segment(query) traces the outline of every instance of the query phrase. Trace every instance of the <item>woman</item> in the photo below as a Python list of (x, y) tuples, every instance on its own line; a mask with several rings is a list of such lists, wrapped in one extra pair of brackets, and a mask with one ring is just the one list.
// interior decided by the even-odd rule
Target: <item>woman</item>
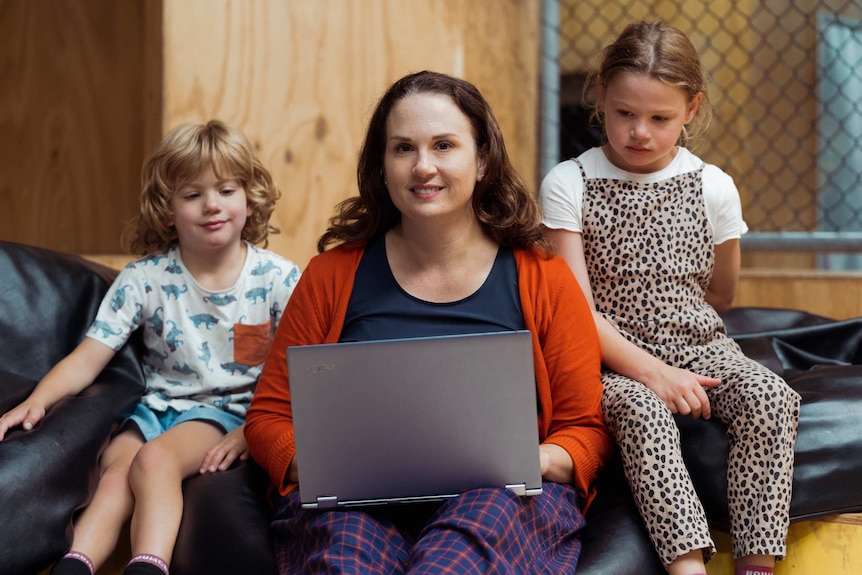
[[(508, 573), (574, 573), (580, 548), (577, 533), (584, 523), (582, 512), (593, 496), (594, 479), (612, 447), (602, 420), (599, 343), (589, 307), (564, 261), (551, 255), (541, 234), (538, 206), (509, 162), (499, 127), (486, 101), (470, 83), (434, 72), (420, 72), (400, 79), (381, 97), (368, 127), (358, 166), (359, 196), (344, 201), (317, 245), (321, 254), (312, 259), (295, 290), (268, 357), (250, 409), (245, 430), (251, 455), (267, 470), (277, 491), (274, 527), (279, 568), (282, 574), (320, 572), (368, 573), (483, 572)], [(523, 499), (501, 488), (475, 489), (442, 503), (324, 512), (302, 510), (296, 488), (297, 472), (285, 351), (287, 346), (526, 329), (533, 333), (543, 494)]]

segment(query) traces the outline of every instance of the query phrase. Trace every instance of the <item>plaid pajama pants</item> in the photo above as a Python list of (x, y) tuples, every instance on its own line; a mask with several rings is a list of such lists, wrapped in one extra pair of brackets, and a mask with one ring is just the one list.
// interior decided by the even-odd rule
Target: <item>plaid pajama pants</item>
[(342, 575), (393, 574), (470, 574), (479, 573), (515, 575), (536, 574), (574, 574), (581, 548), (578, 532), (585, 524), (577, 494), (572, 486), (544, 482), (542, 494), (531, 497), (519, 497), (503, 489), (487, 488), (472, 490), (443, 503), (398, 505), (331, 511), (306, 510), (301, 508), (298, 492), (294, 491), (279, 500), (273, 524), (276, 552), (280, 575), (337, 574)]

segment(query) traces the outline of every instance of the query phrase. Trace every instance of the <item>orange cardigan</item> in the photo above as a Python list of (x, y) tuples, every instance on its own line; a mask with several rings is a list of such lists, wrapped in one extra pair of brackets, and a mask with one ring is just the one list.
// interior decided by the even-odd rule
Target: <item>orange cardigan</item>
[[(539, 406), (538, 425), (540, 442), (558, 444), (570, 454), (575, 468), (574, 485), (587, 505), (592, 500), (597, 473), (612, 451), (612, 442), (604, 424), (601, 411), (600, 344), (588, 304), (567, 264), (559, 257), (547, 259), (536, 250), (514, 251), (518, 270), (520, 299), (526, 328), (532, 331), (537, 392)], [(337, 247), (316, 256), (309, 262), (287, 305), (268, 355), (247, 415), (245, 433), (251, 455), (268, 473), (274, 486), (284, 495), (296, 485), (284, 484), (284, 478), (295, 451), (285, 349), (290, 346), (337, 342), (341, 333), (357, 267), (364, 252), (364, 242), (358, 242)]]

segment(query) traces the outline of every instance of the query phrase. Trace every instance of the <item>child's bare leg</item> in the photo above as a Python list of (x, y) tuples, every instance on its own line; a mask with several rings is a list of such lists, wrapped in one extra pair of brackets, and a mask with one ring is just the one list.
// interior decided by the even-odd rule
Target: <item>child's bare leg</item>
[(685, 554), (674, 560), (667, 568), (669, 575), (693, 575), (706, 573), (703, 554), (703, 550), (697, 549)]
[(208, 450), (219, 442), (224, 434), (220, 428), (202, 421), (190, 421), (179, 424), (143, 446), (135, 458), (130, 473), (130, 483), (135, 499), (135, 503), (131, 526), (132, 555), (145, 554), (155, 555), (170, 564), (182, 516), (183, 507), (182, 480), (199, 472), (202, 459)]
[[(773, 573), (776, 560), (775, 556), (758, 554), (747, 555), (736, 560), (736, 568), (734, 572), (744, 574), (759, 575)], [(764, 569), (756, 569), (758, 568), (766, 568)]]
[(92, 501), (83, 512), (75, 524), (72, 550), (85, 554), (93, 563), (96, 568), (104, 564), (116, 546), (118, 538), (124, 524), (131, 514), (134, 502), (128, 479), (131, 463), (144, 441), (140, 434), (135, 430), (127, 430), (114, 437), (105, 450), (100, 460), (100, 479)]

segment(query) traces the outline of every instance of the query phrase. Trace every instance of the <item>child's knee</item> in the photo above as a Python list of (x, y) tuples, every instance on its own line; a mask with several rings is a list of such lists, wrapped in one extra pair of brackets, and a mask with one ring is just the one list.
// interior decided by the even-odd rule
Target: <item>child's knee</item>
[(102, 468), (98, 486), (99, 491), (108, 491), (112, 492), (125, 491), (130, 490), (129, 483), (130, 465), (128, 460), (117, 460)]
[(155, 440), (146, 443), (140, 448), (132, 461), (129, 471), (130, 480), (134, 483), (135, 481), (152, 474), (162, 473), (166, 466), (173, 456), (170, 450), (162, 446), (160, 441)]
[(746, 387), (747, 402), (754, 413), (759, 413), (785, 415), (783, 414), (798, 416), (801, 400), (801, 396), (782, 379), (776, 377), (758, 381)]

